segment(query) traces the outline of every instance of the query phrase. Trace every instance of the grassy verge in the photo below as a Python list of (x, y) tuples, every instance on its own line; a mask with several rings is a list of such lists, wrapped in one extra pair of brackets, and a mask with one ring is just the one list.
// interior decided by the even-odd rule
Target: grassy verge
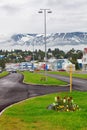
[(50, 85), (66, 85), (67, 83), (63, 81), (55, 79), (56, 78), (47, 77), (47, 81), (46, 79), (45, 81), (40, 79), (43, 77), (44, 77), (44, 75), (36, 73), (30, 73), (29, 71), (25, 71), (21, 73), (24, 75), (24, 81), (25, 83), (36, 84)]
[[(53, 71), (47, 73), (62, 75), (65, 76), (69, 76), (70, 75), (69, 72), (62, 72), (58, 71), (60, 72), (56, 71), (55, 72)], [(83, 74), (73, 73), (72, 76), (78, 78), (87, 79), (87, 74)]]
[(4, 72), (0, 73), (0, 78), (1, 78), (9, 74), (10, 73), (6, 71), (2, 71)]
[[(3, 130), (39, 130), (87, 130), (87, 122), (86, 124), (87, 116), (87, 92), (79, 92), (75, 91), (71, 93), (67, 92), (58, 93), (54, 94), (50, 94), (45, 96), (34, 98), (30, 98), (32, 99), (26, 100), (27, 101), (15, 105), (6, 110), (0, 118), (0, 129)], [(72, 96), (74, 100), (79, 106), (81, 109), (80, 111), (70, 112), (57, 112), (52, 110), (48, 110), (46, 107), (50, 104), (54, 102), (54, 97), (56, 96)]]

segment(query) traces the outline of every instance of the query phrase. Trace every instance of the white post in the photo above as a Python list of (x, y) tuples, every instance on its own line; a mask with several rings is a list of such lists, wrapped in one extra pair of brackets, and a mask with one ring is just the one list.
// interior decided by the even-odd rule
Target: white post
[(44, 11), (44, 36), (45, 48), (45, 76), (47, 81), (47, 75), (46, 77), (47, 72), (46, 74), (47, 70), (46, 72), (47, 62), (47, 49), (46, 36), (46, 12), (49, 13), (53, 13), (49, 10), (51, 9), (40, 9), (39, 13), (43, 13)]

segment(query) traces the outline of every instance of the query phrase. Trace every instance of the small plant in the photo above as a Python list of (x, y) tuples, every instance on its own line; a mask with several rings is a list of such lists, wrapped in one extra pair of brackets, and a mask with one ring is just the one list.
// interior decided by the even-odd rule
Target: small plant
[(71, 111), (75, 111), (79, 110), (79, 106), (75, 103), (74, 102), (72, 97), (64, 97), (62, 98), (58, 96), (56, 97), (55, 98), (55, 102), (47, 107), (49, 108), (47, 109), (52, 109), (58, 111), (68, 111), (66, 112)]

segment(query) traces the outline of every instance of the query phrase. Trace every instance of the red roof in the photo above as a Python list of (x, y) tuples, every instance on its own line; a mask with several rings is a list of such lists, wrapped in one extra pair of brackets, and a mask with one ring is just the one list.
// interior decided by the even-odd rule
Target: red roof
[(84, 50), (87, 54), (87, 48), (84, 48)]

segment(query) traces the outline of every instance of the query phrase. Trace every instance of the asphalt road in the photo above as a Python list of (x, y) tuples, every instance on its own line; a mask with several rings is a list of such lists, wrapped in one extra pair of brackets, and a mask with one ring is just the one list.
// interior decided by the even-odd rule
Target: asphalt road
[[(74, 90), (87, 91), (87, 80), (85, 79), (76, 78), (72, 78), (72, 86)], [(70, 83), (70, 78), (69, 77), (63, 76), (52, 74), (46, 74), (49, 76), (62, 80), (67, 82)]]
[(30, 85), (24, 84), (22, 83), (23, 77), (21, 74), (17, 73), (11, 73), (11, 74), (5, 77), (0, 79), (0, 112), (5, 108), (10, 105), (20, 101), (28, 98), (37, 96), (41, 95), (45, 95), (46, 94), (58, 92), (63, 91), (69, 91), (69, 87), (67, 86), (63, 87), (59, 87), (55, 86), (54, 87), (50, 86), (34, 85)]

